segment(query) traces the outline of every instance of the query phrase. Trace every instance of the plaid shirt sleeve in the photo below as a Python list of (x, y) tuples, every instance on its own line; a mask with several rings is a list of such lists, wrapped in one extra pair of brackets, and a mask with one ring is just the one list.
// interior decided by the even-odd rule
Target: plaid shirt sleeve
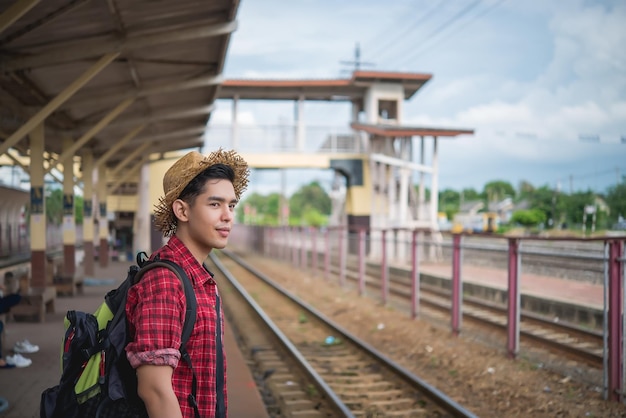
[(135, 336), (126, 348), (127, 356), (131, 365), (135, 368), (141, 365), (168, 365), (176, 369), (180, 356), (179, 348), (184, 320), (185, 304), (185, 296), (179, 280), (173, 272), (166, 268), (157, 268), (146, 273), (139, 282), (129, 290), (126, 311), (131, 335)]

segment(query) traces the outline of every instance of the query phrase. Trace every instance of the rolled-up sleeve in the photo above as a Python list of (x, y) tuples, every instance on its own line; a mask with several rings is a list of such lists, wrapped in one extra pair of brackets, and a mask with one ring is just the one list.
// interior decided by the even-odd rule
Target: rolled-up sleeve
[(180, 354), (179, 350), (184, 319), (185, 305), (185, 297), (179, 280), (175, 274), (166, 268), (157, 268), (148, 272), (129, 290), (126, 308), (130, 336), (132, 341), (126, 346), (126, 355), (132, 367), (136, 368), (142, 365), (168, 365), (175, 369), (180, 359)]

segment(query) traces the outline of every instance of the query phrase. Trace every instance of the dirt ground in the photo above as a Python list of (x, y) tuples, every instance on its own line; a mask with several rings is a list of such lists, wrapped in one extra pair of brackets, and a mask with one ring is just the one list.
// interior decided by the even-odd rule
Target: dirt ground
[(564, 362), (557, 356), (522, 345), (518, 359), (508, 359), (504, 350), (506, 342), (502, 336), (489, 335), (464, 323), (461, 336), (452, 335), (448, 323), (435, 317), (412, 320), (406, 313), (382, 305), (373, 299), (361, 297), (352, 289), (343, 289), (337, 284), (294, 268), (289, 264), (266, 260), (261, 257), (246, 255), (246, 259), (286, 289), (339, 323), (350, 332), (364, 340), (480, 417), (626, 417), (626, 405), (602, 400), (601, 372), (570, 361)]

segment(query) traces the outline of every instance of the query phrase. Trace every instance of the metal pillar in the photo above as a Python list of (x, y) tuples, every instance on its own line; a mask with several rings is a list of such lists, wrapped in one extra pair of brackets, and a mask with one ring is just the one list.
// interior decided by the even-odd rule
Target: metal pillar
[(507, 335), (507, 352), (509, 357), (515, 358), (519, 351), (520, 310), (520, 292), (519, 279), (521, 275), (521, 264), (520, 243), (519, 239), (511, 238), (509, 240), (508, 257), (508, 312)]
[(387, 232), (384, 228), (381, 235), (382, 245), (381, 275), (381, 293), (382, 301), (383, 305), (386, 305), (388, 297), (389, 282), (388, 275), (388, 264), (387, 253), (386, 232)]
[(365, 294), (365, 230), (361, 228), (358, 232), (358, 252), (359, 256), (358, 277), (358, 292), (361, 296)]
[(418, 231), (414, 230), (412, 233), (412, 241), (411, 262), (412, 266), (411, 277), (411, 316), (414, 320), (419, 314), (420, 288), (419, 254)]
[(613, 401), (619, 401), (624, 398), (623, 389), (623, 354), (623, 343), (622, 305), (624, 269), (624, 261), (622, 257), (624, 250), (624, 241), (618, 240), (609, 241), (608, 290), (608, 306), (604, 308), (608, 309), (608, 371), (608, 388), (607, 399)]
[(452, 331), (454, 335), (459, 335), (461, 329), (462, 319), (462, 280), (461, 276), (462, 260), (462, 247), (461, 249), (462, 237), (460, 234), (454, 234), (453, 237), (452, 272), (452, 310), (451, 321)]

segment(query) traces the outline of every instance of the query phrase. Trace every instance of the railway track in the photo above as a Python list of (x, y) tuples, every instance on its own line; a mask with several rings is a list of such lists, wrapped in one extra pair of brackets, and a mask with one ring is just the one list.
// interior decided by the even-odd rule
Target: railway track
[(221, 252), (229, 257), (211, 255), (212, 264), (231, 282), (220, 286), (226, 314), (243, 347), (244, 355), (248, 354), (254, 373), (268, 405), (268, 411), (274, 417), (470, 417), (475, 416), (439, 391), (329, 320), (325, 316), (276, 285), (267, 277), (230, 252)]
[[(520, 335), (521, 339), (568, 356), (596, 368), (602, 368), (603, 356), (603, 337), (601, 332), (564, 322), (557, 322), (523, 310), (520, 315)], [(506, 339), (507, 313), (507, 306), (474, 297), (463, 296), (463, 318), (501, 330)], [(444, 319), (450, 318), (451, 304), (451, 291), (437, 287), (421, 284), (420, 289), (420, 306), (422, 310), (427, 309), (428, 314)], [(410, 278), (389, 272), (389, 287), (390, 303), (409, 313), (411, 304), (411, 283)], [(372, 297), (380, 299), (380, 266), (368, 264), (365, 271), (366, 292)], [(349, 260), (346, 264), (346, 278), (349, 285), (357, 287), (358, 277), (358, 268), (355, 261)], [(339, 274), (339, 267), (331, 264), (331, 274)]]

